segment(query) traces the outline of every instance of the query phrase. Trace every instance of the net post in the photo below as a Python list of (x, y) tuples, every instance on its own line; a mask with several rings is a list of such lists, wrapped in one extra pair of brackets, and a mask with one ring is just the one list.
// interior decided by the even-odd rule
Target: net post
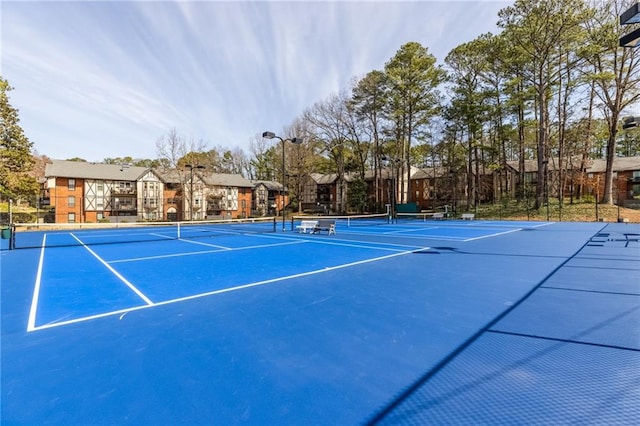
[(180, 222), (176, 222), (177, 228), (177, 239), (180, 239), (181, 237), (181, 224)]
[(9, 227), (10, 231), (9, 246), (9, 250), (11, 250), (15, 249), (15, 238), (16, 228), (15, 224), (10, 224)]

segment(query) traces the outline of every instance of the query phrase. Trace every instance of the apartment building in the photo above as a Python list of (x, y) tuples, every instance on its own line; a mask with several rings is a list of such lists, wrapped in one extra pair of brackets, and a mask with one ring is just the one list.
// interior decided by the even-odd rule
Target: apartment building
[(174, 170), (163, 172), (144, 167), (69, 161), (54, 160), (46, 165), (43, 200), (54, 209), (54, 221), (58, 223), (72, 222), (125, 221), (200, 220), (208, 218), (242, 218), (251, 216), (253, 183), (241, 176), (233, 174), (213, 174), (199, 171), (191, 173)]
[(163, 217), (164, 184), (157, 174), (151, 169), (143, 167), (70, 161), (54, 160), (45, 167), (45, 198), (55, 210), (55, 222), (61, 223), (86, 222), (95, 222), (106, 219), (114, 221), (159, 220)]

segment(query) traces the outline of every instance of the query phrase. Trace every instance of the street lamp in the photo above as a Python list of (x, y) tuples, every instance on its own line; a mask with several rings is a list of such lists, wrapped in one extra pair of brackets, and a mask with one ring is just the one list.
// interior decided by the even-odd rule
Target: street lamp
[(396, 184), (397, 186), (396, 177), (397, 169), (400, 162), (400, 159), (392, 159), (386, 155), (382, 155), (381, 158), (382, 163), (387, 167), (391, 166), (391, 182), (389, 197), (389, 201), (391, 205), (390, 219), (391, 221), (395, 218), (396, 214), (397, 191)]
[(636, 116), (631, 116), (623, 119), (622, 129), (625, 130), (632, 128), (639, 127), (640, 125), (640, 117)]
[(285, 220), (285, 201), (284, 197), (285, 179), (285, 142), (288, 141), (294, 144), (301, 144), (304, 139), (296, 137), (289, 139), (284, 139), (274, 133), (269, 131), (265, 131), (262, 135), (263, 138), (272, 139), (279, 139), (282, 144), (282, 185), (281, 189), (282, 211), (282, 229), (283, 233), (286, 229)]
[[(620, 24), (624, 26), (640, 23), (640, 3), (637, 2), (633, 5), (622, 14), (620, 16)], [(636, 29), (627, 34), (623, 35), (619, 40), (620, 47), (627, 48), (634, 48), (640, 46), (640, 28), (636, 28)]]
[(551, 220), (550, 219), (549, 204), (549, 172), (548, 163), (549, 163), (548, 159), (546, 159), (541, 162), (544, 166), (544, 194), (546, 206), (547, 221)]
[(190, 170), (190, 188), (189, 209), (189, 216), (190, 221), (193, 221), (193, 196), (194, 192), (193, 187), (193, 170), (196, 169), (204, 169), (205, 167), (201, 165), (184, 164), (186, 165), (184, 166)]

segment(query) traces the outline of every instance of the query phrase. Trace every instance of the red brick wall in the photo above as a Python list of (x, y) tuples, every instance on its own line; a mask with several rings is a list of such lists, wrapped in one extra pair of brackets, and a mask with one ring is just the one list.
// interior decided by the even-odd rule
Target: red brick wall
[[(55, 208), (55, 223), (65, 223), (69, 222), (69, 213), (75, 213), (75, 223), (86, 222), (87, 220), (83, 215), (82, 207), (84, 202), (84, 196), (83, 192), (84, 184), (84, 179), (73, 179), (75, 182), (75, 189), (69, 189), (69, 178), (58, 177), (56, 180), (55, 188), (50, 189), (51, 193), (51, 206)], [(72, 196), (74, 200), (74, 205), (70, 205), (69, 200)]]

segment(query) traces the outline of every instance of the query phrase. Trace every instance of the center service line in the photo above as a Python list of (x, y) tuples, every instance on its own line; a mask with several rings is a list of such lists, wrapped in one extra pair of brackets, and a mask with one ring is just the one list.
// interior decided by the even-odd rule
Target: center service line
[(88, 251), (106, 267), (110, 271), (117, 277), (134, 292), (148, 305), (153, 305), (154, 303), (132, 284), (127, 280), (111, 266), (84, 243), (79, 239), (71, 232), (71, 236), (75, 239)]

